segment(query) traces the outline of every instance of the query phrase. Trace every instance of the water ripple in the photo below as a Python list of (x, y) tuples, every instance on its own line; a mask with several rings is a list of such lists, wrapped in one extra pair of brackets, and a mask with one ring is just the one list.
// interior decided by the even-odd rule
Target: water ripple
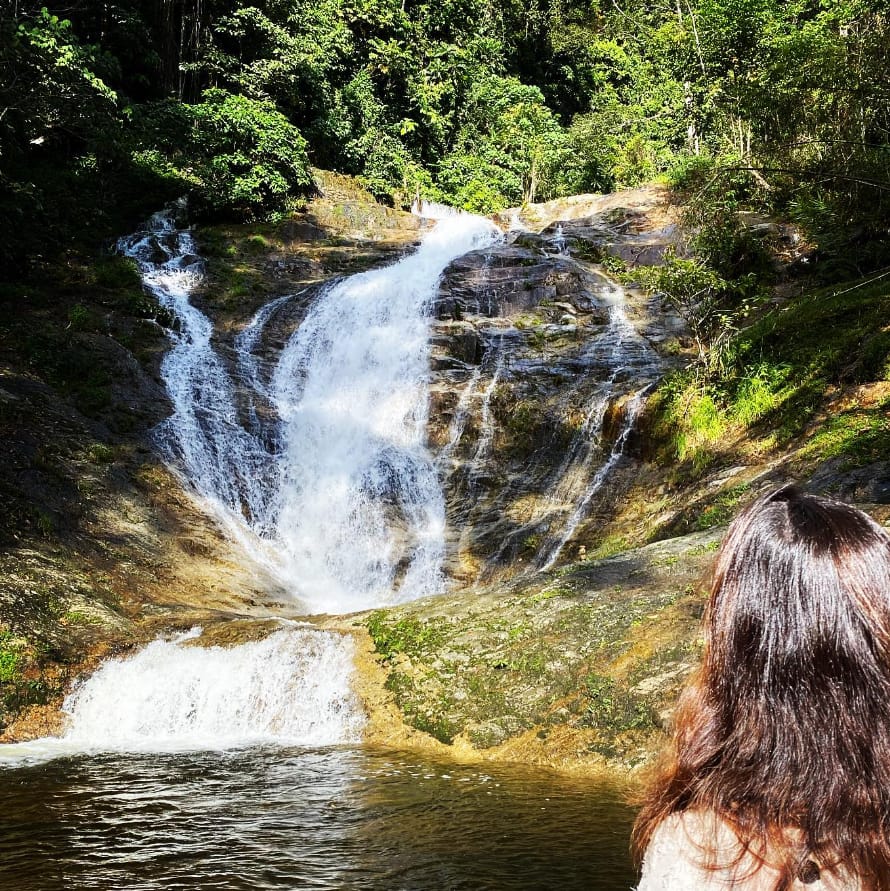
[(35, 891), (106, 889), (216, 889), (262, 891), (270, 889), (376, 889), (391, 891), (468, 891), (557, 888), (614, 891), (633, 886), (627, 851), (631, 813), (614, 790), (592, 782), (529, 769), (443, 764), (406, 755), (342, 748), (310, 750), (268, 748), (226, 753), (159, 754), (66, 759), (0, 771), (0, 889)]

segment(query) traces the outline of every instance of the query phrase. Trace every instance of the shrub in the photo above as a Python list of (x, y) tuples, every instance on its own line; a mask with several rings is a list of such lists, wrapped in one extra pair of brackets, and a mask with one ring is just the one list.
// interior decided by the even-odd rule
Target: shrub
[(299, 131), (270, 102), (233, 94), (215, 88), (204, 91), (201, 102), (195, 105), (179, 104), (169, 101), (150, 105), (140, 119), (141, 139), (133, 160), (161, 178), (178, 180), (190, 193), (193, 211), (200, 215), (228, 216), (240, 219), (263, 217), (284, 209), (294, 196), (307, 194), (312, 186), (306, 143)]

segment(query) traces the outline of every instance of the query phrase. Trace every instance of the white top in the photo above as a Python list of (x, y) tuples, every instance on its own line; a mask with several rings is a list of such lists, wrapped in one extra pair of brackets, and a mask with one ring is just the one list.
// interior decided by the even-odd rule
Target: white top
[[(766, 865), (756, 870), (757, 859), (748, 852), (739, 859), (740, 843), (731, 828), (716, 815), (697, 812), (684, 812), (671, 815), (657, 827), (645, 855), (641, 880), (637, 891), (715, 891), (732, 888), (736, 891), (775, 891), (780, 873)], [(823, 869), (818, 879), (808, 884), (796, 879), (790, 887), (795, 891), (861, 891), (860, 883), (848, 875)], [(708, 851), (715, 852), (709, 861)], [(716, 869), (706, 868), (712, 862)]]

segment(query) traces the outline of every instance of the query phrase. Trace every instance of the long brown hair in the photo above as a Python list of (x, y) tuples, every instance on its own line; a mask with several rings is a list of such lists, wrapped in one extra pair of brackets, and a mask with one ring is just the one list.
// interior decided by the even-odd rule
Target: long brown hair
[(634, 829), (634, 849), (641, 857), (658, 825), (672, 813), (696, 810), (714, 814), (732, 827), (744, 850), (779, 871), (778, 889), (789, 887), (808, 859), (853, 875), (868, 889), (890, 889), (890, 537), (876, 522), (848, 505), (785, 487), (758, 499), (732, 522), (716, 560), (705, 624), (705, 648), (700, 671), (683, 693), (678, 708), (671, 751), (650, 785)]

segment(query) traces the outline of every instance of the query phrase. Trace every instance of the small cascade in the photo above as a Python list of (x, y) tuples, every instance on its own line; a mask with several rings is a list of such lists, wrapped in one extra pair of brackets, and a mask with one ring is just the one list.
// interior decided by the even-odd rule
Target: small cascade
[(261, 340), (264, 330), (274, 314), (283, 306), (301, 294), (288, 294), (272, 300), (259, 309), (247, 325), (236, 337), (234, 342), (241, 379), (247, 386), (252, 395), (258, 395), (267, 400), (273, 399), (268, 379), (264, 379), (260, 363), (255, 354), (256, 349)]
[[(609, 304), (609, 321), (606, 331), (593, 342), (587, 358), (607, 371), (608, 376), (596, 387), (585, 411), (581, 426), (554, 477), (555, 484), (545, 503), (548, 515), (567, 518), (549, 524), (549, 534), (535, 561), (535, 568), (548, 569), (555, 564), (563, 549), (585, 517), (592, 499), (602, 487), (623, 456), (627, 441), (645, 404), (644, 397), (661, 374), (660, 360), (648, 343), (631, 324), (624, 309), (625, 297), (623, 290), (616, 285), (607, 297)], [(593, 474), (589, 477), (591, 461), (597, 453), (601, 453), (605, 419), (610, 406), (626, 395), (623, 423), (609, 451)]]
[(339, 635), (300, 628), (284, 628), (262, 640), (228, 648), (194, 646), (200, 628), (171, 639), (158, 639), (128, 658), (108, 660), (67, 698), (64, 708), (71, 718), (64, 740), (79, 747), (129, 750), (223, 748), (264, 743), (315, 746), (357, 741), (362, 725), (361, 711), (348, 683), (352, 669), (352, 640)]
[(472, 217), (472, 215), (457, 208), (442, 204), (420, 199), (418, 196), (412, 204), (411, 209), (411, 213), (424, 219), (433, 220), (441, 220), (448, 219), (459, 216), (466, 218)]
[(255, 431), (244, 428), (238, 414), (234, 382), (212, 343), (213, 328), (210, 319), (190, 303), (191, 296), (203, 281), (203, 267), (190, 232), (176, 229), (170, 214), (160, 212), (152, 217), (146, 230), (119, 241), (119, 250), (136, 261), (145, 286), (177, 320), (178, 329), (169, 332), (174, 344), (162, 362), (161, 373), (173, 406), (173, 414), (156, 431), (156, 439), (163, 454), (203, 499), (216, 519), (228, 530), (243, 538), (243, 525), (268, 514), (271, 464), (267, 450)]
[(506, 363), (506, 354), (500, 337), (496, 344), (492, 345), (491, 351), (494, 357), (490, 380), (482, 395), (480, 414), (480, 432), (475, 451), (469, 463), (467, 478), (468, 491), (471, 495), (477, 491), (479, 478), (482, 466), (491, 449), (495, 431), (491, 415), (491, 401), (496, 390)]
[(568, 255), (568, 250), (567, 243), (563, 228), (561, 224), (557, 224), (551, 241), (555, 250), (558, 255)]
[(62, 708), (68, 717), (67, 729), (61, 737), (0, 748), (0, 760), (43, 759), (80, 752), (101, 751), (134, 752), (216, 750), (259, 745), (326, 746), (359, 741), (365, 717), (350, 684), (354, 648), (350, 637), (289, 624), (263, 639), (231, 647), (200, 646), (200, 628), (173, 637), (157, 639), (131, 656), (109, 659), (69, 694)]
[(586, 491), (569, 519), (559, 540), (549, 551), (542, 552), (535, 564), (542, 570), (551, 569), (585, 517), (591, 501), (603, 485), (624, 454), (628, 438), (633, 430), (645, 404), (645, 397), (651, 386), (647, 386), (633, 394), (626, 405), (624, 421), (606, 462), (602, 464), (593, 477)]
[[(512, 356), (511, 377), (515, 382), (517, 374), (566, 374), (575, 382), (542, 410), (552, 412), (554, 417), (578, 417), (576, 431), (569, 442), (559, 450), (557, 463), (552, 461), (553, 451), (542, 461), (533, 453), (523, 467), (491, 501), (486, 495), (485, 508), (492, 524), (500, 523), (502, 534), (488, 538), (493, 548), (477, 574), (477, 582), (487, 581), (512, 561), (524, 562), (529, 571), (552, 568), (587, 516), (594, 498), (622, 462), (629, 438), (645, 404), (645, 396), (662, 372), (662, 361), (646, 339), (638, 332), (626, 314), (626, 296), (622, 288), (599, 275), (597, 289), (597, 300), (608, 309), (606, 328), (586, 338), (579, 351), (570, 356), (563, 366)], [(486, 446), (494, 432), (484, 423), (477, 448), (476, 475), (484, 473)], [(611, 408), (621, 406), (621, 427), (613, 433), (605, 429)], [(499, 523), (504, 508), (513, 509), (509, 521)], [(529, 556), (530, 542), (535, 542), (533, 553)]]
[(463, 436), (468, 421), (471, 415), (472, 402), (482, 375), (483, 367), (481, 363), (476, 366), (462, 390), (450, 422), (448, 432), (448, 440), (436, 458), (436, 463), (443, 472), (447, 474), (450, 469), (448, 465)]

